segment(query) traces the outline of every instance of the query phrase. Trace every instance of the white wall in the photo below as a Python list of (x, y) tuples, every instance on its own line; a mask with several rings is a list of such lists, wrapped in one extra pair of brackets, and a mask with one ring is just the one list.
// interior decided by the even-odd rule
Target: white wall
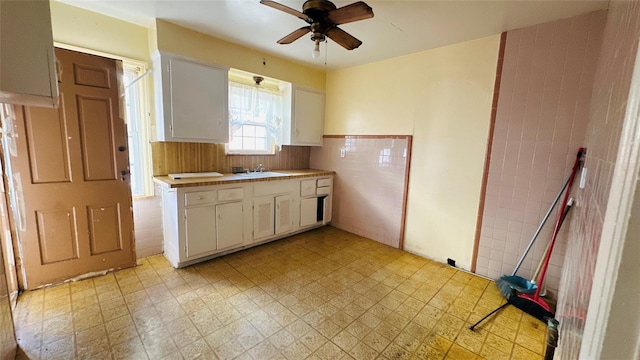
[(448, 258), (456, 260), (458, 266), (469, 269), (471, 263), (490, 118), (500, 36), (489, 37), (375, 63), (329, 72), (326, 87), (327, 97), (325, 127), (325, 135), (381, 135), (402, 134), (414, 136), (410, 175), (404, 248), (408, 251), (443, 262)]

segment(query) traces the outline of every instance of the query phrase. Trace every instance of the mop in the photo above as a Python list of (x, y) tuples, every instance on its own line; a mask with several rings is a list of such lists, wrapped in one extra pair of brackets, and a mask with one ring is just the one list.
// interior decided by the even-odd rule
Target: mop
[[(505, 298), (508, 299), (512, 290), (516, 290), (519, 293), (534, 294), (537, 288), (535, 281), (536, 276), (533, 277), (534, 281), (530, 281), (522, 277), (516, 275), (516, 274), (533, 245), (542, 229), (569, 183), (575, 175), (573, 172), (567, 178), (552, 203), (523, 253), (519, 259), (511, 275), (504, 275), (495, 281), (500, 291)], [(583, 148), (580, 148), (577, 154), (578, 159), (582, 158)], [(565, 214), (562, 219), (562, 222), (564, 220)]]
[[(549, 318), (553, 318), (554, 314), (546, 301), (540, 297), (541, 286), (537, 286), (534, 294), (518, 293), (516, 289), (510, 288), (508, 293), (505, 297), (508, 301), (497, 308), (469, 327), (472, 331), (481, 323), (490, 316), (507, 306), (512, 305), (544, 322)], [(563, 202), (563, 211), (559, 213), (554, 229), (552, 237), (542, 263), (542, 268), (538, 284), (542, 285), (544, 281), (552, 252), (561, 226), (573, 202), (569, 202), (569, 197), (572, 185), (576, 175), (582, 163), (582, 158), (586, 152), (586, 148), (580, 148), (577, 155), (567, 187)]]
[[(519, 294), (509, 299), (508, 302), (525, 312), (535, 317), (546, 323), (546, 318), (553, 318), (554, 314), (547, 302), (540, 297), (541, 287), (539, 285), (534, 294)], [(564, 211), (558, 216), (548, 251), (545, 256), (539, 279), (538, 284), (542, 284), (544, 281), (553, 249), (562, 223)], [(582, 162), (582, 157), (586, 151), (584, 148), (581, 148), (574, 164), (571, 177), (563, 201), (563, 208), (567, 207), (569, 200), (569, 196), (573, 182)]]
[[(509, 286), (509, 293), (505, 297), (507, 301), (503, 304), (486, 315), (474, 324), (468, 328), (473, 331), (476, 327), (486, 319), (495, 313), (501, 310), (509, 305), (513, 305), (517, 307), (514, 302), (518, 295), (519, 291), (514, 287)], [(545, 255), (541, 260), (535, 274), (534, 273), (533, 279), (536, 279), (539, 272), (544, 262), (546, 255), (550, 248), (550, 242), (545, 251)], [(569, 211), (573, 204), (573, 199), (569, 199), (569, 203), (566, 206), (562, 216), (562, 222), (565, 219)], [(533, 284), (535, 291), (538, 287), (534, 280), (529, 283)], [(538, 285), (542, 286), (542, 282)]]

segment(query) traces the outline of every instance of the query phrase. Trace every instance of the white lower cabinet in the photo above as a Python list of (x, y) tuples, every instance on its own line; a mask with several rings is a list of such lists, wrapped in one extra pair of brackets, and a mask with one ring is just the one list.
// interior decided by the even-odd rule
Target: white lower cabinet
[(243, 241), (243, 206), (242, 202), (235, 202), (216, 206), (216, 219), (215, 223), (216, 229), (217, 250), (224, 250), (242, 245)]
[[(174, 267), (182, 267), (242, 248), (280, 238), (326, 224), (330, 220), (331, 206), (331, 178), (322, 178), (287, 179), (250, 183), (232, 183), (223, 185), (170, 188), (162, 188), (164, 255)], [(320, 213), (324, 218), (319, 219)]]
[(293, 230), (294, 224), (294, 220), (292, 216), (293, 202), (293, 197), (290, 195), (286, 195), (282, 196), (275, 197), (275, 235), (283, 234), (287, 233)]
[(277, 235), (285, 234), (292, 231), (294, 227), (294, 219), (292, 215), (293, 205), (293, 195), (282, 195), (274, 197), (266, 197), (254, 200), (254, 224), (253, 229), (254, 233), (253, 240), (262, 240)]
[(304, 227), (316, 224), (317, 222), (317, 206), (318, 200), (314, 196), (313, 198), (301, 199), (300, 203), (301, 207), (300, 216), (300, 226)]
[(214, 222), (216, 206), (202, 206), (198, 207), (186, 208), (184, 217), (185, 231), (185, 255), (186, 259), (192, 259), (207, 255), (215, 251), (217, 247), (214, 236), (216, 232), (216, 222)]
[(275, 200), (272, 196), (268, 198), (262, 198), (254, 200), (254, 209), (253, 236), (254, 240), (259, 240), (275, 235), (275, 228), (274, 205)]

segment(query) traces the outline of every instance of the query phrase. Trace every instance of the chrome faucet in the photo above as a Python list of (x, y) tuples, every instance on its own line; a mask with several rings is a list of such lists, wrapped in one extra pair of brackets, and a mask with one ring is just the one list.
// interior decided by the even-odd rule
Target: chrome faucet
[(264, 168), (263, 170), (263, 166), (262, 164), (258, 164), (254, 169), (253, 171), (256, 172), (263, 172)]

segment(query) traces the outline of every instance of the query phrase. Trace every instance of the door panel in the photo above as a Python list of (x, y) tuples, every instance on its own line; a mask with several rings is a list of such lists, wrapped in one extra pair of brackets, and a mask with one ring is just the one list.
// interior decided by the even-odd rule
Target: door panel
[(116, 179), (116, 171), (114, 167), (114, 150), (112, 138), (113, 118), (111, 98), (91, 98), (78, 96), (78, 114), (81, 133), (82, 152), (84, 169), (85, 180), (89, 181), (96, 180), (107, 180)]
[[(128, 176), (119, 177), (121, 171), (128, 172), (128, 145), (125, 122), (119, 117), (118, 67), (115, 60), (56, 48), (56, 56), (63, 68), (59, 80), (62, 103), (62, 111), (46, 111), (31, 107), (16, 108), (16, 151), (13, 160), (13, 182), (20, 191), (15, 209), (24, 209), (20, 223), (19, 236), (22, 249), (22, 265), (26, 278), (22, 279), (23, 288), (30, 289), (46, 284), (59, 282), (87, 273), (135, 266), (131, 193)], [(55, 169), (46, 162), (55, 163), (69, 170)], [(120, 145), (124, 151), (117, 151)]]
[[(61, 99), (60, 107), (56, 109), (32, 107), (25, 114), (25, 125), (27, 133), (27, 139), (32, 180), (33, 183), (70, 182), (70, 160), (68, 150), (68, 138), (64, 104), (64, 100)], [(59, 121), (49, 121), (56, 118)]]
[(122, 250), (121, 223), (119, 214), (121, 213), (118, 203), (104, 206), (87, 206), (90, 231), (91, 255), (96, 255), (114, 251)]
[(74, 81), (76, 85), (81, 85), (111, 89), (111, 84), (110, 80), (112, 76), (110, 73), (112, 69), (97, 67), (81, 64), (74, 64)]
[(41, 250), (42, 264), (49, 264), (78, 258), (78, 247), (76, 229), (76, 222), (75, 209), (61, 210), (38, 211), (36, 212), (38, 227), (39, 241)]

